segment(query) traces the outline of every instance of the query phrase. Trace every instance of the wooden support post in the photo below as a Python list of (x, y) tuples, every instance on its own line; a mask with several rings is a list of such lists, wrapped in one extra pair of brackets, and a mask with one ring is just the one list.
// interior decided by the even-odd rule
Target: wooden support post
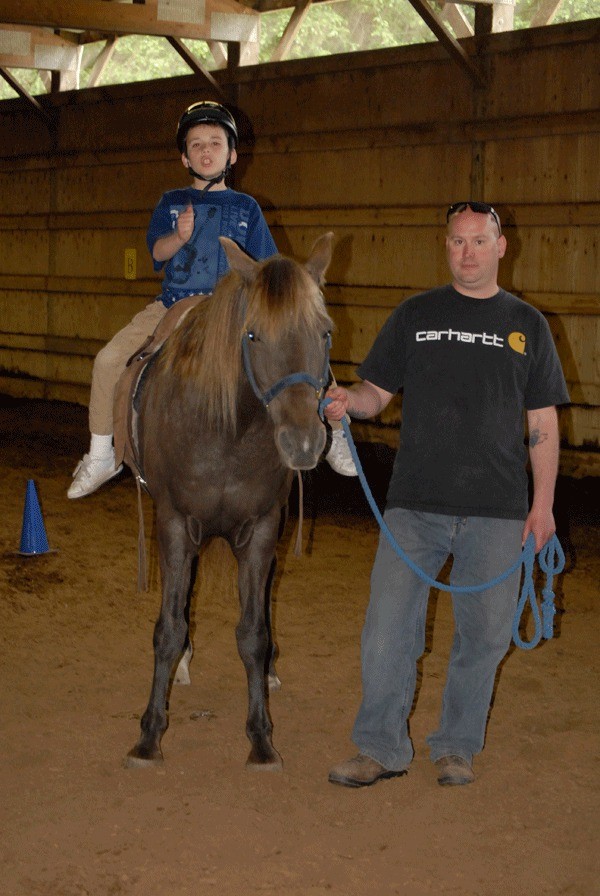
[[(474, 201), (488, 201), (484, 194), (485, 188), (485, 174), (486, 170), (485, 161), (486, 147), (485, 140), (473, 140), (471, 147), (470, 195)], [(488, 97), (487, 89), (475, 86), (473, 92), (473, 117), (475, 121), (483, 120), (485, 116)]]
[(475, 36), (481, 36), (508, 31), (512, 31), (514, 24), (514, 5), (511, 3), (478, 3), (475, 7)]
[(117, 36), (112, 36), (107, 40), (105, 45), (99, 54), (95, 62), (91, 72), (88, 84), (89, 89), (95, 87), (98, 83), (112, 56), (118, 40)]
[(232, 41), (228, 41), (227, 44), (228, 51), (227, 56), (227, 67), (229, 71), (239, 68), (241, 56), (241, 46), (239, 42)]

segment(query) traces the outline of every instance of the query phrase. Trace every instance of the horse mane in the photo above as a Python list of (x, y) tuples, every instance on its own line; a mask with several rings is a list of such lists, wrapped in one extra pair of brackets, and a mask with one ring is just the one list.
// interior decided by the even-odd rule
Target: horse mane
[(160, 374), (170, 374), (168, 401), (184, 388), (194, 399), (189, 411), (200, 415), (207, 426), (214, 430), (236, 432), (239, 379), (242, 375), (241, 346), (243, 334), (247, 330), (253, 331), (263, 339), (274, 344), (286, 333), (331, 329), (332, 325), (319, 288), (303, 267), (288, 257), (277, 255), (257, 265), (256, 275), (250, 283), (245, 282), (240, 273), (231, 270), (220, 280), (212, 296), (191, 309), (166, 343), (159, 359)]

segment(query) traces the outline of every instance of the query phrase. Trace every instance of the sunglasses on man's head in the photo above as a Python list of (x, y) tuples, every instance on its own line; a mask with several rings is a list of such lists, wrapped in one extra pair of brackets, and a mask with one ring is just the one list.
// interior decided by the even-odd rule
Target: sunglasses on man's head
[(498, 228), (499, 234), (501, 234), (501, 226), (499, 216), (493, 207), (487, 203), (471, 201), (465, 201), (452, 204), (448, 209), (446, 218), (447, 223), (453, 215), (464, 211), (469, 208), (476, 213), (490, 214), (493, 218)]

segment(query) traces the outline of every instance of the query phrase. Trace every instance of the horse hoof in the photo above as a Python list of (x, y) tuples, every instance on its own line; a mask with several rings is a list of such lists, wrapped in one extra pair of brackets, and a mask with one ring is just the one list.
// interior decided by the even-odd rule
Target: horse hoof
[(150, 757), (143, 757), (136, 753), (134, 749), (128, 753), (123, 762), (123, 766), (128, 769), (137, 768), (149, 768), (153, 767), (160, 768), (164, 766), (164, 760), (160, 752), (158, 755)]
[(281, 772), (283, 769), (283, 764), (281, 761), (268, 763), (252, 763), (248, 761), (246, 764), (246, 769), (253, 772)]
[(281, 772), (283, 769), (283, 762), (281, 756), (274, 750), (272, 757), (268, 759), (259, 760), (254, 757), (252, 753), (249, 756), (246, 762), (246, 769), (253, 772)]

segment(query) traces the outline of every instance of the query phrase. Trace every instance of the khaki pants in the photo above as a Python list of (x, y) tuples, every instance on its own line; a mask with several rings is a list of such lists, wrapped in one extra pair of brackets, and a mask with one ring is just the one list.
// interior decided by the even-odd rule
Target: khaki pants
[[(155, 300), (134, 316), (131, 322), (121, 329), (96, 356), (93, 367), (89, 411), (89, 432), (99, 435), (114, 435), (114, 422), (113, 411), (116, 387), (129, 359), (144, 343), (153, 332), (168, 311), (160, 300)], [(341, 422), (329, 421), (333, 431), (343, 428)], [(335, 379), (332, 373), (332, 385), (337, 385)]]
[(89, 413), (89, 424), (90, 432), (100, 435), (110, 435), (114, 433), (113, 410), (115, 388), (129, 358), (146, 340), (153, 332), (168, 310), (159, 299), (148, 305), (133, 318), (131, 322), (119, 331), (115, 335), (97, 355), (93, 366)]

